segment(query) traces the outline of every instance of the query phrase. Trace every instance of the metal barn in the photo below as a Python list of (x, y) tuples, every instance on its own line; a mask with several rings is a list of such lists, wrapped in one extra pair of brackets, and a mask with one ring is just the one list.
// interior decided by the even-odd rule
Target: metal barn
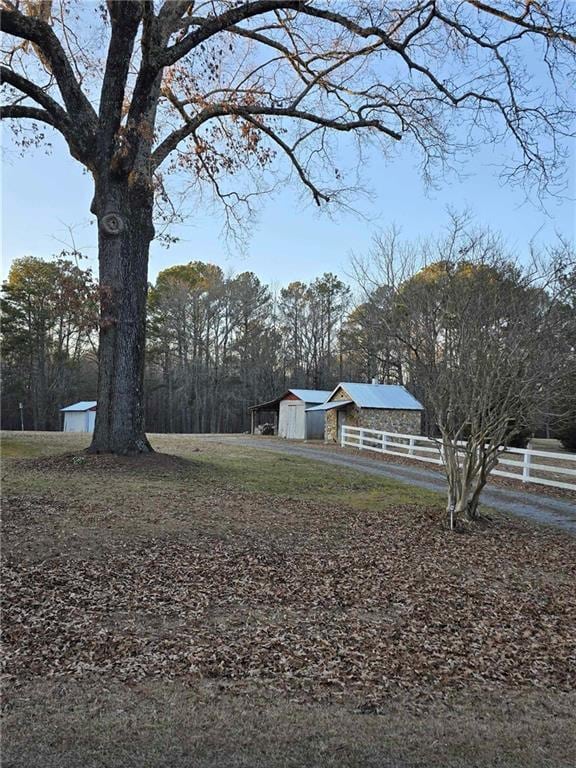
[(254, 435), (258, 430), (263, 418), (265, 422), (274, 425), (274, 434), (287, 439), (320, 439), (324, 438), (325, 412), (307, 412), (307, 408), (323, 403), (330, 394), (330, 391), (299, 389), (290, 389), (280, 397), (251, 407), (251, 431)]
[(81, 401), (61, 409), (61, 411), (64, 415), (63, 428), (63, 432), (93, 432), (94, 428), (96, 413), (97, 401)]

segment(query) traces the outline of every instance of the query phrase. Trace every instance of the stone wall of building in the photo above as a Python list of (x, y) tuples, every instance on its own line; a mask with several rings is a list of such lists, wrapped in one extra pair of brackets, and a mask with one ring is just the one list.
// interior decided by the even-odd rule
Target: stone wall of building
[(421, 435), (421, 412), (412, 410), (403, 410), (395, 409), (391, 410), (381, 409), (362, 409), (360, 413), (357, 426), (390, 432)]
[(326, 410), (325, 425), (325, 431), (324, 436), (325, 442), (337, 442), (337, 416), (335, 410)]
[[(325, 434), (325, 442), (338, 442), (337, 427), (337, 409), (326, 411)], [(360, 411), (355, 405), (351, 405), (345, 409), (346, 415), (346, 424), (352, 426), (361, 426), (358, 422)], [(331, 402), (342, 400), (350, 400), (352, 399), (346, 391), (341, 386), (331, 399)]]
[[(412, 410), (400, 410), (376, 409), (370, 408), (360, 409), (353, 405), (345, 409), (347, 425), (392, 432), (421, 435), (421, 412)], [(325, 442), (337, 442), (337, 412), (335, 408), (326, 412)], [(335, 396), (335, 399), (350, 399), (348, 398)]]
[[(338, 438), (337, 433), (337, 409), (326, 411), (325, 432), (325, 442), (337, 442)], [(355, 405), (351, 405), (345, 408), (346, 418), (346, 424), (350, 426), (363, 426), (360, 422), (360, 417), (361, 411)], [(350, 399), (348, 398), (336, 397), (333, 399)]]
[(331, 402), (333, 402), (343, 400), (352, 400), (352, 399), (349, 395), (344, 389), (340, 387), (333, 397), (331, 398)]

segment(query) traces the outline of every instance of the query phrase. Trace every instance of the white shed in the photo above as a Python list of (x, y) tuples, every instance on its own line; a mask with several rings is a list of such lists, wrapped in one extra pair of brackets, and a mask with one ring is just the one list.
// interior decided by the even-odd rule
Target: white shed
[(325, 412), (319, 411), (307, 412), (307, 408), (324, 402), (331, 393), (327, 391), (302, 389), (290, 389), (277, 399), (256, 405), (250, 408), (252, 415), (252, 433), (256, 432), (258, 415), (266, 413), (268, 421), (272, 415), (276, 426), (275, 432), (278, 436), (289, 439), (320, 439), (324, 438)]
[(61, 411), (64, 415), (63, 432), (93, 432), (94, 428), (96, 413), (97, 401), (81, 401), (61, 409)]

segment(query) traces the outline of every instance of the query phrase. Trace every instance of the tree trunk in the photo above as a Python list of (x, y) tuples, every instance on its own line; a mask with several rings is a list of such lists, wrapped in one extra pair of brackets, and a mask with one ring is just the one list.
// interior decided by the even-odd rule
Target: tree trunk
[(474, 455), (465, 455), (459, 460), (458, 447), (449, 440), (443, 439), (443, 449), (445, 468), (448, 484), (447, 513), (451, 526), (460, 523), (471, 523), (479, 519), (479, 502), (482, 491), (486, 484), (488, 472), (485, 467), (485, 463), (477, 453), (478, 449), (470, 448)]
[(33, 340), (34, 346), (32, 372), (32, 390), (33, 420), (34, 430), (46, 431), (47, 427), (47, 415), (48, 411), (47, 396), (46, 365), (45, 345), (46, 341), (46, 331), (43, 325), (39, 325), (36, 330), (37, 338)]
[(98, 215), (99, 233), (100, 308), (98, 403), (94, 435), (89, 451), (95, 453), (134, 454), (152, 452), (144, 430), (143, 396), (147, 283), (149, 247), (153, 235), (152, 208), (153, 201), (151, 191), (141, 186), (131, 185), (129, 179), (116, 182), (110, 178), (97, 184), (93, 210)]

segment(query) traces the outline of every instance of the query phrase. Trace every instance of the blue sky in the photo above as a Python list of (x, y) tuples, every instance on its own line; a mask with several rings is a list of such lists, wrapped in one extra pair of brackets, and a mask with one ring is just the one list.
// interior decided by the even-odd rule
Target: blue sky
[[(326, 271), (335, 272), (346, 278), (350, 252), (362, 253), (368, 250), (373, 233), (395, 223), (407, 238), (437, 234), (446, 223), (448, 205), (460, 210), (467, 208), (474, 212), (477, 223), (489, 225), (502, 233), (511, 249), (521, 256), (532, 237), (543, 243), (553, 240), (556, 232), (576, 242), (576, 170), (573, 154), (566, 197), (545, 200), (546, 209), (525, 200), (525, 193), (520, 189), (502, 185), (492, 161), (494, 151), (487, 149), (476, 154), (465, 167), (466, 177), (463, 181), (451, 176), (439, 180), (440, 188), (427, 191), (411, 158), (401, 154), (393, 161), (372, 153), (366, 177), (374, 194), (371, 200), (361, 199), (359, 206), (366, 218), (360, 218), (350, 213), (330, 217), (318, 213), (314, 206), (303, 204), (299, 190), (287, 188), (268, 201), (262, 209), (245, 253), (231, 251), (222, 238), (222, 222), (218, 215), (202, 209), (176, 232), (182, 240), (168, 250), (153, 242), (149, 277), (153, 281), (159, 270), (175, 264), (201, 259), (219, 264), (226, 272), (253, 271), (265, 282), (280, 286), (294, 280), (307, 281)], [(69, 156), (63, 141), (55, 134), (51, 154), (35, 148), (22, 158), (12, 146), (10, 131), (3, 132), (2, 209), (2, 277), (6, 276), (11, 259), (24, 255), (47, 257), (61, 250), (71, 240), (66, 227), (73, 227), (76, 244), (90, 259), (89, 263), (96, 271), (96, 228), (89, 210), (91, 195), (91, 177)]]

